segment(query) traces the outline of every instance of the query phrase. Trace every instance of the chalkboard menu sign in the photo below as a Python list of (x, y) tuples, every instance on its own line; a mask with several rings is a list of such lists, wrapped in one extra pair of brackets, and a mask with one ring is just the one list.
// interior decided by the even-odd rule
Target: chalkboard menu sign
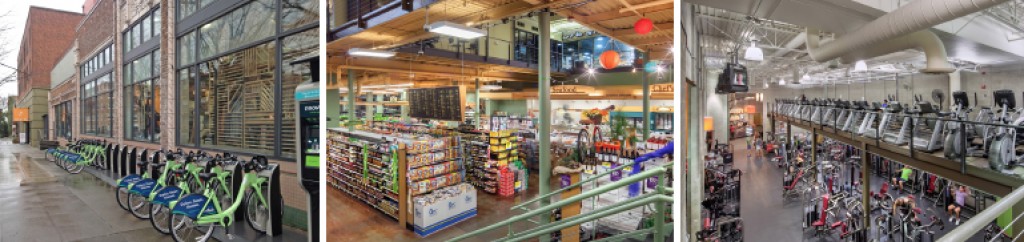
[(464, 113), (463, 106), (464, 94), (463, 87), (459, 86), (445, 86), (447, 87), (429, 88), (423, 88), (407, 89), (410, 110), (409, 111), (409, 116), (414, 118), (431, 119), (453, 121), (462, 121)]

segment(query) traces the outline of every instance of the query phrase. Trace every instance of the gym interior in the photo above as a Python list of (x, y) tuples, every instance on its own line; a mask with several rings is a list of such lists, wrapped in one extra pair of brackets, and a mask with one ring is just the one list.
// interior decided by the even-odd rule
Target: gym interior
[(890, 1), (694, 0), (683, 3), (683, 39), (682, 72), (689, 95), (684, 103), (702, 119), (690, 125), (687, 165), (684, 222), (686, 237), (691, 241), (1016, 241), (1024, 230), (1023, 216), (1024, 140), (1019, 133), (1024, 127), (1024, 86), (1019, 84), (1024, 58), (1020, 32), (1021, 1)]

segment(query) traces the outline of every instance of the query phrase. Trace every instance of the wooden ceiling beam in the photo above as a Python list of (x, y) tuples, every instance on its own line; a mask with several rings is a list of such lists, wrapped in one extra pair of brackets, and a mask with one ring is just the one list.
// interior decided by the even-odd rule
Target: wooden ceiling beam
[[(612, 30), (612, 34), (618, 36), (625, 36), (640, 35), (635, 32), (634, 28), (630, 27), (631, 28), (628, 28)], [(670, 30), (674, 29), (673, 28), (671, 20), (670, 22), (654, 24), (655, 28), (660, 29)]]
[[(611, 10), (613, 11), (609, 11), (582, 16), (579, 14), (574, 14), (574, 16), (581, 20), (579, 22), (586, 22), (593, 23), (610, 20), (629, 17), (634, 17), (638, 14), (631, 12), (620, 12), (616, 10)], [(667, 4), (661, 4), (645, 8), (640, 8), (636, 10), (641, 14), (644, 14), (665, 11), (673, 11), (673, 6), (672, 2)]]
[(673, 40), (672, 41), (672, 37), (656, 37), (658, 38), (645, 39), (634, 41), (630, 44), (634, 44), (634, 47), (643, 48), (639, 46), (655, 45), (659, 45), (664, 44), (671, 45)]
[(358, 61), (345, 61), (341, 60), (329, 61), (329, 63), (339, 63), (331, 68), (363, 70), (381, 72), (413, 73), (419, 75), (427, 75), (458, 78), (460, 77), (475, 78), (479, 77), (489, 80), (530, 81), (537, 81), (536, 74), (529, 74), (499, 71), (495, 71), (483, 70), (475, 68), (463, 68), (452, 66), (414, 62), (411, 67), (409, 61), (388, 59), (370, 58), (359, 58)]

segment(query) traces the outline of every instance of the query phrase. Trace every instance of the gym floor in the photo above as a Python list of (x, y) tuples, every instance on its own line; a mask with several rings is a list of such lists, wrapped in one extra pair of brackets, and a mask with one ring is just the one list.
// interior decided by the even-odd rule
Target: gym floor
[[(774, 241), (840, 241), (837, 236), (826, 238), (815, 238), (811, 229), (804, 230), (801, 225), (805, 203), (798, 200), (783, 201), (781, 194), (783, 187), (783, 171), (767, 158), (756, 158), (753, 150), (746, 150), (746, 139), (737, 139), (730, 142), (734, 150), (734, 159), (733, 168), (743, 171), (741, 186), (741, 216), (744, 221), (744, 237), (747, 242)], [(925, 209), (932, 208), (946, 225), (944, 230), (936, 231), (935, 240), (956, 227), (949, 220), (944, 207), (936, 207), (929, 199), (916, 199), (918, 206)], [(887, 183), (888, 179), (873, 175), (871, 183), (872, 191), (878, 191), (883, 182)], [(983, 241), (982, 235), (978, 234), (969, 241)], [(890, 194), (895, 197), (902, 196), (890, 188)], [(874, 238), (874, 230), (868, 238)], [(900, 241), (898, 237), (888, 241)], [(932, 241), (926, 236), (925, 241)]]

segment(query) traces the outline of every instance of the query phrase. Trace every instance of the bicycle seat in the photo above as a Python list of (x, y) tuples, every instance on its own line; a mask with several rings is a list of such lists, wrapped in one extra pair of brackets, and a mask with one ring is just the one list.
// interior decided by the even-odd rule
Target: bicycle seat
[(210, 179), (215, 175), (212, 173), (199, 173), (199, 175), (198, 175), (201, 181), (210, 181)]

